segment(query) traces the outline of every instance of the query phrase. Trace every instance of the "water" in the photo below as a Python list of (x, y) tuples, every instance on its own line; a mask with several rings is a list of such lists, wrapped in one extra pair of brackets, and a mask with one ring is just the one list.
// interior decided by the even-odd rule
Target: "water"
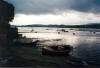
[[(41, 46), (48, 45), (54, 45), (61, 44), (61, 45), (63, 44), (70, 45), (74, 47), (73, 55), (79, 57), (88, 61), (92, 63), (99, 64), (100, 60), (100, 29), (78, 29), (62, 28), (49, 28), (45, 27), (43, 28), (37, 27), (31, 28), (33, 27), (21, 27), (23, 28), (18, 28), (20, 34), (22, 34), (22, 35), (27, 37), (28, 38), (33, 38), (33, 40), (36, 39), (41, 40)], [(63, 32), (59, 30), (64, 29), (67, 31), (69, 32)], [(56, 41), (57, 39), (61, 39), (60, 41)], [(61, 33), (58, 33), (59, 32)], [(97, 33), (94, 33), (95, 32)]]

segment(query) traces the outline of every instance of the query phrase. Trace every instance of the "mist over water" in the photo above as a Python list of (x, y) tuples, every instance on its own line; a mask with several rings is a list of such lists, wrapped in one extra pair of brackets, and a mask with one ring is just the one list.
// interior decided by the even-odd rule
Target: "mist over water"
[[(21, 35), (22, 33), (24, 37), (25, 36), (28, 38), (33, 38), (34, 41), (34, 39), (38, 39), (45, 42), (41, 42), (41, 44), (42, 46), (47, 45), (55, 45), (59, 44), (64, 45), (62, 44), (70, 45), (74, 47), (73, 54), (73, 55), (81, 58), (86, 60), (87, 61), (93, 62), (97, 64), (100, 64), (98, 63), (100, 60), (100, 29), (81, 29), (83, 30), (77, 29), (72, 30), (69, 28), (39, 28), (35, 27), (37, 28), (33, 27), (35, 28), (17, 28), (19, 29), (19, 33), (22, 32)], [(62, 30), (60, 29), (65, 29), (67, 31), (69, 32), (63, 32), (58, 30)], [(62, 39), (59, 41), (54, 41), (57, 39)], [(96, 31), (96, 33), (92, 33), (94, 32)], [(60, 34), (58, 33), (59, 31), (60, 33)], [(72, 34), (75, 33), (75, 35)]]

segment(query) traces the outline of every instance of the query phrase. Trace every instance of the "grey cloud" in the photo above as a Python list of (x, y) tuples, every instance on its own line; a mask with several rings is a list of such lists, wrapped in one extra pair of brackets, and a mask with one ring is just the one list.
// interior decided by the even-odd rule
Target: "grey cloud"
[(82, 12), (86, 12), (99, 13), (100, 11), (100, 7), (99, 9), (100, 5), (100, 0), (5, 0), (11, 3), (15, 6), (16, 10), (16, 13), (20, 13), (31, 14), (42, 14), (51, 13), (55, 13), (64, 11), (69, 10), (73, 10)]

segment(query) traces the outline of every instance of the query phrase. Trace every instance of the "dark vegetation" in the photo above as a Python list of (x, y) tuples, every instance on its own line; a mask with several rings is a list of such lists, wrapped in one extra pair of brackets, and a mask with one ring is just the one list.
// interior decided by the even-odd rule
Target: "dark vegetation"
[(54, 27), (67, 28), (100, 28), (100, 23), (89, 23), (91, 24), (78, 25), (46, 25), (38, 24), (26, 25), (20, 25), (18, 26), (14, 25), (16, 26), (12, 25), (12, 27)]
[(11, 28), (10, 24), (8, 23), (14, 19), (14, 6), (13, 5), (9, 3), (4, 1), (5, 0), (0, 0), (0, 67), (2, 66), (6, 66), (7, 65), (2, 65), (2, 63), (6, 63), (7, 62), (2, 62), (1, 64), (1, 61), (6, 61), (4, 60), (8, 61), (8, 58), (12, 56), (11, 54), (12, 54), (11, 50), (10, 50), (13, 44), (13, 39), (18, 37), (18, 33), (17, 28)]

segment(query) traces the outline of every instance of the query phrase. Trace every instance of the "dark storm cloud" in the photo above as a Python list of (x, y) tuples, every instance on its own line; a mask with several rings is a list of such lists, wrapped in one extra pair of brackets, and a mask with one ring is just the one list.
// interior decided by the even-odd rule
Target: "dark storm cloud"
[(52, 13), (56, 13), (68, 10), (73, 10), (82, 12), (86, 12), (99, 13), (100, 11), (100, 0), (5, 0), (11, 3), (15, 6), (16, 10), (16, 13), (20, 13), (31, 14), (41, 14)]

